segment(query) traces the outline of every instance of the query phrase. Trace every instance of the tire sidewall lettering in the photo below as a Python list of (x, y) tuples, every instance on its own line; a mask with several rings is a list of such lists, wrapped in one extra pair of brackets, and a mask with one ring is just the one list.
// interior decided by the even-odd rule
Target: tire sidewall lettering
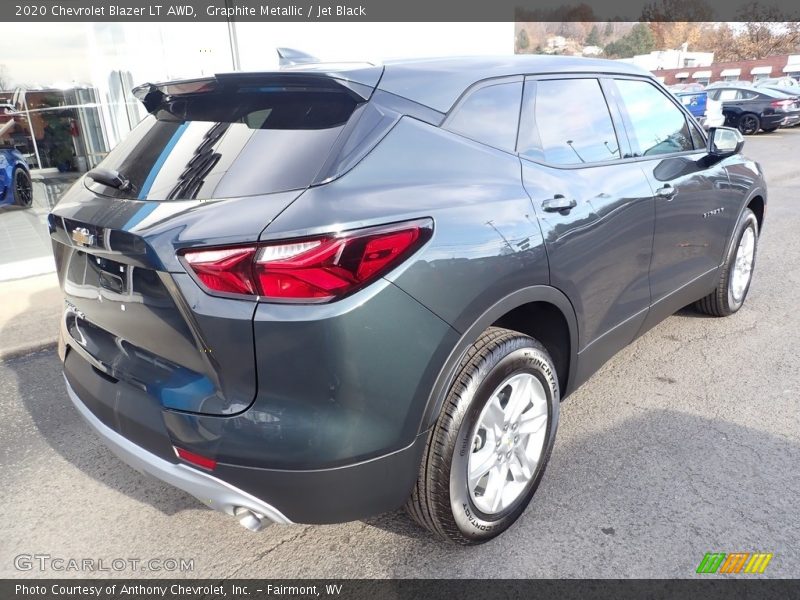
[[(502, 531), (524, 511), (541, 479), (553, 444), (558, 411), (553, 409), (554, 399), (559, 397), (557, 380), (548, 362), (538, 349), (530, 347), (521, 347), (510, 352), (493, 365), (484, 365), (476, 374), (461, 399), (466, 404), (453, 447), (453, 454), (450, 477), (450, 502), (453, 516), (460, 530), (470, 536), (483, 537), (497, 529)], [(467, 482), (468, 460), (478, 418), (490, 394), (506, 379), (512, 375), (523, 372), (531, 373), (541, 381), (548, 398), (548, 422), (541, 462), (526, 491), (522, 493), (515, 504), (496, 516), (483, 514), (473, 505)], [(473, 398), (481, 398), (476, 403)]]

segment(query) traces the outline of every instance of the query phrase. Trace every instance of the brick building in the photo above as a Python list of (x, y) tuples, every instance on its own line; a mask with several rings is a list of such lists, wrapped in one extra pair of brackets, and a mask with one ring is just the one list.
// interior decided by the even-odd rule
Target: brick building
[(680, 68), (653, 70), (654, 75), (662, 79), (666, 85), (695, 82), (706, 85), (711, 82), (730, 80), (744, 80), (754, 82), (761, 78), (789, 76), (800, 78), (800, 54), (774, 56), (761, 59), (714, 63), (709, 66), (693, 68), (688, 67)]

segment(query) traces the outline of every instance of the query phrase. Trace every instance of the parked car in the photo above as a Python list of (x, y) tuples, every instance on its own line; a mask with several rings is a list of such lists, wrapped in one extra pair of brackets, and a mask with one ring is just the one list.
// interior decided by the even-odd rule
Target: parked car
[(796, 88), (800, 87), (800, 82), (792, 77), (786, 76), (785, 77), (767, 78), (761, 79), (754, 83), (755, 87), (772, 87), (776, 86), (783, 87), (792, 87)]
[(705, 90), (705, 86), (698, 83), (693, 82), (691, 83), (681, 83), (675, 84), (668, 86), (668, 89), (673, 92), (701, 92)]
[(706, 135), (682, 105), (647, 72), (622, 62), (546, 56), (413, 60), (361, 68), (304, 66), (277, 72), (225, 74), (193, 81), (145, 85), (135, 90), (150, 113), (130, 135), (63, 197), (48, 219), (65, 307), (59, 348), (68, 392), (76, 408), (121, 459), (198, 497), (252, 529), (274, 522), (330, 523), (359, 519), (404, 506), (418, 523), (443, 539), (466, 544), (483, 542), (503, 532), (522, 514), (539, 484), (555, 441), (560, 402), (625, 345), (686, 304), (715, 317), (738, 312), (748, 292), (768, 196), (760, 165), (739, 155), (744, 140), (736, 129), (714, 128)]
[(753, 82), (746, 80), (733, 80), (729, 81), (721, 81), (711, 82), (704, 88), (708, 90), (721, 87), (729, 87), (733, 86), (738, 87), (753, 87)]
[(32, 205), (33, 197), (32, 184), (28, 166), (22, 155), (14, 147), (0, 146), (0, 205), (15, 205), (27, 208)]
[(708, 94), (702, 87), (697, 84), (678, 84), (668, 88), (679, 100), (695, 118), (701, 126), (707, 129), (714, 127), (723, 126), (725, 119), (722, 110), (722, 106), (721, 102), (709, 99)]
[[(788, 97), (789, 99), (793, 100), (796, 105), (800, 106), (800, 87), (793, 88), (789, 87), (771, 86), (764, 86), (764, 89), (769, 89), (773, 91), (781, 93)], [(796, 126), (800, 125), (800, 120), (791, 125), (786, 126)]]
[(738, 128), (740, 132), (746, 135), (756, 134), (760, 129), (769, 134), (782, 126), (792, 126), (800, 123), (800, 105), (787, 95), (767, 88), (748, 88), (737, 86), (719, 86), (708, 91), (709, 98), (721, 101), (726, 125)]

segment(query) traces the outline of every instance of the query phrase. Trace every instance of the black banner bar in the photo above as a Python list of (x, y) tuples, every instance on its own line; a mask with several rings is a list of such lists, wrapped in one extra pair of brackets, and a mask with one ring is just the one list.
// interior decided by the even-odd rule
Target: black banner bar
[(115, 580), (103, 579), (81, 580), (0, 580), (0, 598), (6, 600), (26, 598), (40, 600), (82, 600), (92, 598), (100, 600), (201, 600), (309, 600), (314, 598), (352, 600), (449, 600), (458, 599), (481, 600), (549, 599), (568, 600), (588, 600), (612, 598), (616, 600), (667, 599), (691, 600), (800, 599), (800, 580), (774, 580), (758, 579), (751, 577), (723, 578), (714, 577), (689, 580), (360, 580), (158, 580)]
[(716, 21), (800, 21), (800, 11), (795, 0), (571, 0), (560, 3), (556, 0), (405, 0), (393, 2), (386, 0), (245, 0), (67, 0), (1, 0), (0, 5), (0, 22), (206, 22), (231, 20), (242, 22), (289, 21), (414, 22), (481, 22), (538, 21), (542, 22), (673, 21), (711, 22)]

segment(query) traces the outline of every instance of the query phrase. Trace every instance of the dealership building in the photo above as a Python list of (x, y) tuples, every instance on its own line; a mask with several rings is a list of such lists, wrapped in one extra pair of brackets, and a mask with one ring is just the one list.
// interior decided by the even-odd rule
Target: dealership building
[(271, 70), (278, 67), (277, 47), (297, 48), (327, 61), (375, 62), (396, 57), (476, 54), (492, 55), (513, 53), (513, 23), (419, 23), (413, 24), (359, 23), (249, 22), (222, 22), (206, 23), (18, 23), (0, 42), (0, 110), (13, 114), (15, 125), (0, 132), (0, 144), (20, 149), (32, 169), (78, 173), (94, 167), (146, 114), (142, 106), (130, 92), (140, 83), (199, 77), (236, 70)]
[(505, 23), (236, 22), (199, 23), (15, 23), (0, 39), (0, 147), (12, 147), (22, 153), (31, 168), (34, 206), (29, 210), (0, 209), (0, 281), (49, 272), (54, 269), (46, 218), (49, 211), (81, 173), (93, 168), (147, 113), (130, 91), (142, 83), (209, 76), (219, 72), (273, 70), (278, 67), (277, 47), (302, 50), (324, 61), (376, 62), (397, 57), (513, 54), (514, 23)]
[(680, 83), (697, 83), (705, 85), (719, 81), (744, 81), (755, 82), (760, 79), (789, 76), (800, 79), (800, 53), (791, 55), (780, 55), (759, 59), (728, 62), (710, 62), (704, 65), (688, 65), (664, 69), (652, 69), (655, 76), (668, 85)]

